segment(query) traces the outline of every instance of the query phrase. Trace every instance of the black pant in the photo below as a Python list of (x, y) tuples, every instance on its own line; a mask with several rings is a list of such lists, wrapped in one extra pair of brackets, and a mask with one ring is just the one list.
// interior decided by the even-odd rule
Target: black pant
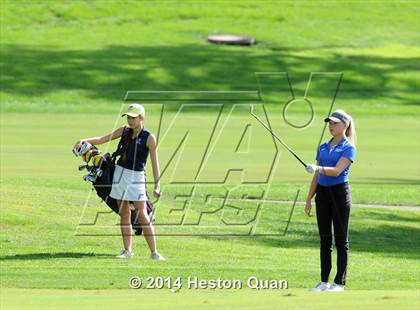
[[(334, 282), (337, 284), (345, 285), (349, 247), (348, 236), (348, 227), (351, 205), (351, 201), (350, 188), (348, 183), (344, 183), (329, 187), (322, 186), (318, 184), (315, 198), (317, 221), (320, 239), (321, 282), (328, 282), (329, 275), (331, 270), (332, 237), (334, 236), (335, 243), (337, 251), (337, 273)], [(334, 228), (332, 233), (332, 223)]]

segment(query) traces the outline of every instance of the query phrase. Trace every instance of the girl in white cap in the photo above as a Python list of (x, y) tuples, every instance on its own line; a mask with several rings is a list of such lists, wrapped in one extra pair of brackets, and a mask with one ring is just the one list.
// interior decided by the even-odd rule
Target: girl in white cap
[[(343, 291), (345, 287), (349, 246), (348, 235), (348, 227), (351, 205), (351, 199), (349, 183), (349, 169), (356, 156), (355, 140), (356, 136), (354, 122), (351, 116), (342, 110), (337, 110), (324, 120), (329, 123), (329, 130), (332, 136), (330, 140), (319, 147), (316, 158), (317, 164), (308, 164), (306, 170), (310, 173), (314, 173), (307, 198), (305, 210), (307, 215), (311, 217), (312, 199), (315, 195), (317, 221), (320, 239), (321, 281), (311, 291), (329, 291), (336, 292)], [(334, 235), (337, 252), (337, 272), (332, 286), (328, 282), (331, 266), (332, 239)]]
[(138, 212), (138, 218), (143, 230), (143, 234), (151, 251), (151, 258), (157, 260), (166, 260), (163, 256), (159, 254), (156, 248), (156, 242), (154, 229), (147, 214), (146, 201), (148, 200), (146, 192), (146, 181), (145, 168), (148, 155), (150, 154), (154, 180), (154, 189), (153, 194), (157, 199), (160, 195), (160, 172), (157, 153), (156, 137), (144, 128), (145, 112), (144, 107), (139, 104), (130, 104), (127, 109), (122, 115), (127, 117), (127, 126), (120, 127), (113, 132), (103, 136), (84, 139), (76, 143), (75, 147), (84, 141), (96, 145), (102, 144), (118, 138), (122, 137), (125, 151), (120, 157), (116, 164), (110, 196), (118, 201), (120, 218), (124, 249), (116, 258), (131, 258), (134, 254), (132, 248), (132, 237), (131, 214), (129, 203), (131, 201)]

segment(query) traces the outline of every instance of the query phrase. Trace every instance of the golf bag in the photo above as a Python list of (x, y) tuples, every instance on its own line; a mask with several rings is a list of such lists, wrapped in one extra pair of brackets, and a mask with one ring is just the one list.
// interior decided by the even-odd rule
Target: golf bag
[[(93, 145), (83, 145), (77, 150), (73, 150), (73, 153), (77, 156), (82, 156), (84, 160), (88, 163), (91, 158), (93, 158), (93, 165), (89, 166), (88, 164), (79, 166), (79, 170), (87, 169), (90, 172), (82, 178), (86, 181), (90, 181), (97, 194), (106, 204), (109, 208), (117, 214), (119, 214), (119, 208), (116, 199), (109, 196), (112, 187), (113, 175), (114, 174), (116, 157), (121, 155), (125, 152), (126, 146), (125, 140), (128, 138), (131, 133), (131, 129), (125, 129), (119, 143), (116, 151), (112, 155), (108, 153), (102, 155), (100, 151)], [(131, 201), (130, 203), (131, 213), (131, 223), (136, 235), (142, 235), (142, 228), (138, 221), (138, 215)], [(147, 213), (151, 222), (154, 222), (154, 215), (152, 203), (149, 198), (146, 202)]]

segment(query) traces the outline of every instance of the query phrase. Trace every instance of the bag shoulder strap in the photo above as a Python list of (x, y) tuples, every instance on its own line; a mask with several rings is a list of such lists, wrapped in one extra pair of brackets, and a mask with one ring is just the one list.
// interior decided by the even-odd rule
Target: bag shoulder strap
[(126, 151), (127, 145), (123, 142), (126, 140), (127, 136), (131, 134), (132, 130), (131, 128), (125, 127), (119, 141), (116, 151), (112, 153), (111, 157), (113, 162), (115, 163), (116, 157), (121, 155)]

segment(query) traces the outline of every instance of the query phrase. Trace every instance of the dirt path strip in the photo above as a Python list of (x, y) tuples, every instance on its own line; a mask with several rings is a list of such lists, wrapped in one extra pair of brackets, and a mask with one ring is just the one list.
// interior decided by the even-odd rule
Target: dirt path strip
[[(394, 205), (372, 204), (367, 204), (353, 203), (353, 207), (369, 208), (376, 209), (392, 209), (410, 211), (420, 211), (420, 206), (398, 205)], [(283, 203), (292, 204), (295, 202), (291, 200), (274, 200), (266, 199), (268, 200), (264, 200), (264, 202), (269, 203), (275, 203), (273, 204), (279, 203)], [(231, 198), (228, 200), (237, 201), (261, 201), (262, 203), (262, 200), (256, 199), (239, 199)], [(297, 201), (296, 204), (299, 205), (305, 205), (305, 201)]]
[(400, 205), (402, 206), (394, 205), (385, 205), (367, 204), (355, 204), (352, 206), (359, 207), (369, 208), (378, 209), (393, 209), (411, 211), (420, 211), (420, 206), (412, 206)]

